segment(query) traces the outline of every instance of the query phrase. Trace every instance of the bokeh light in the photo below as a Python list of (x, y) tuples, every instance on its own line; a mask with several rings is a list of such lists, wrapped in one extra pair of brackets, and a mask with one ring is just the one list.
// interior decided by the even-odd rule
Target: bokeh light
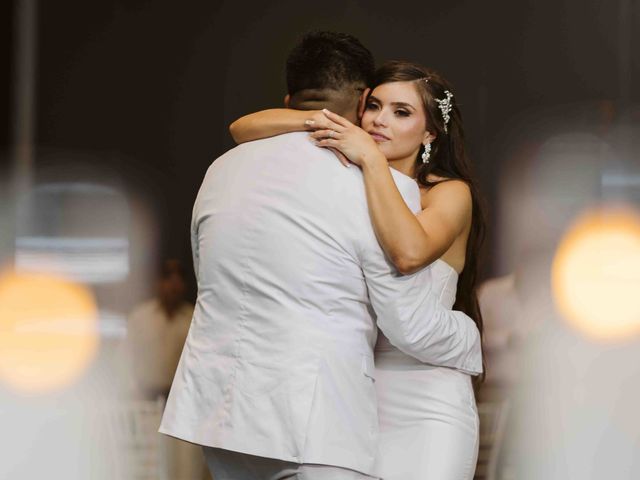
[(604, 208), (584, 214), (568, 231), (559, 245), (552, 268), (552, 282), (554, 299), (560, 312), (572, 326), (592, 337), (607, 340), (619, 339), (640, 333), (640, 216), (629, 208)]
[(98, 325), (98, 313), (95, 300), (91, 292), (82, 285), (48, 275), (41, 274), (6, 272), (0, 276), (0, 381), (13, 390), (24, 393), (38, 394), (61, 389), (73, 383), (84, 373), (95, 357), (99, 346)]

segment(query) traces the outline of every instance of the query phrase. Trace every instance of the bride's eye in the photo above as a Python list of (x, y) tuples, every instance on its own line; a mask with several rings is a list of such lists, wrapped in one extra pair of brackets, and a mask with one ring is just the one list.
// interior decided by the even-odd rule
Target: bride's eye
[(410, 112), (409, 112), (405, 110), (398, 110), (394, 113), (399, 116), (406, 117), (410, 116)]
[(377, 104), (372, 102), (368, 102), (365, 107), (366, 110), (375, 110), (379, 107), (378, 106)]

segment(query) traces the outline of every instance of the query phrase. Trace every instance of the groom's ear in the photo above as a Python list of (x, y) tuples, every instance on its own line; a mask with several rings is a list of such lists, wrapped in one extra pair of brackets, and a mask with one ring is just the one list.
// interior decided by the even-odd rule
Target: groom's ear
[(289, 108), (290, 100), (290, 96), (288, 93), (284, 98), (284, 102), (285, 108)]
[(365, 88), (361, 94), (359, 99), (358, 108), (358, 120), (361, 120), (365, 109), (367, 99), (371, 90), (370, 88)]

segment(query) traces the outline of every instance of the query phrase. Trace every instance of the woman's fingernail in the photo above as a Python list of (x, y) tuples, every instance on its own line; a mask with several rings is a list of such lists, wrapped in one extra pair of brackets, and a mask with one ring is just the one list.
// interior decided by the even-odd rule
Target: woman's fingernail
[(305, 120), (304, 124), (307, 125), (313, 125), (315, 122), (312, 120)]
[(324, 108), (323, 111), (325, 113), (331, 113), (328, 109)]
[(348, 162), (345, 166), (348, 168), (352, 167), (351, 166), (350, 162), (349, 164)]

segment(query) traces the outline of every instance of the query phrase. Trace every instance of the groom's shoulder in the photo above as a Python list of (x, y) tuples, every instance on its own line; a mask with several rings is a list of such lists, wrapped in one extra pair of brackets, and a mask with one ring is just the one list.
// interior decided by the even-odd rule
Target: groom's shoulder
[(273, 154), (277, 155), (290, 153), (297, 154), (304, 152), (305, 155), (322, 156), (326, 155), (326, 152), (315, 146), (309, 138), (308, 132), (293, 132), (282, 134), (267, 138), (244, 143), (233, 149), (237, 154), (242, 155), (246, 153), (254, 154), (255, 153), (267, 155), (268, 154)]
[[(214, 160), (211, 167), (221, 167), (224, 163), (229, 166), (238, 162), (249, 164), (260, 164), (265, 163), (277, 168), (285, 168), (294, 167), (298, 172), (300, 166), (313, 170), (325, 171), (327, 175), (335, 174), (337, 170), (344, 169), (333, 153), (326, 149), (317, 147), (311, 140), (308, 132), (292, 132), (271, 137), (243, 143), (229, 150)], [(335, 168), (339, 165), (341, 169)]]

